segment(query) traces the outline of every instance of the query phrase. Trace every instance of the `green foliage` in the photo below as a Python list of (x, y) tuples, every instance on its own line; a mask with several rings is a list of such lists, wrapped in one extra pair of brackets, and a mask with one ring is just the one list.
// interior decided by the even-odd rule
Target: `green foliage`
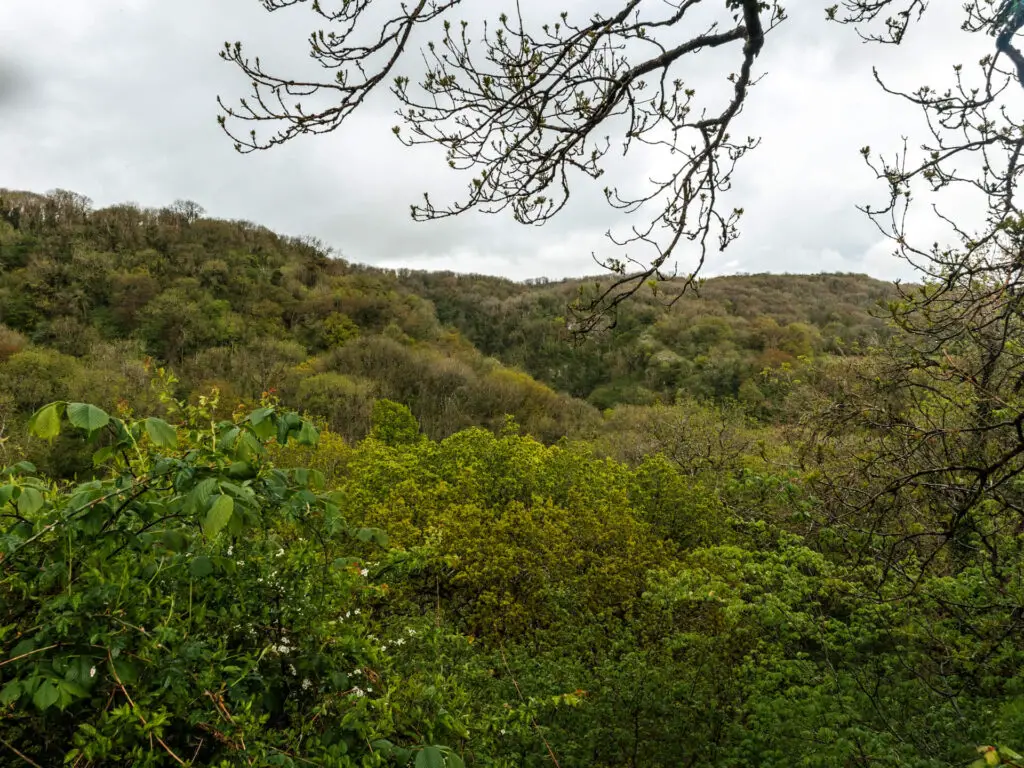
[(359, 336), (359, 328), (353, 320), (343, 313), (333, 312), (324, 321), (324, 340), (328, 346), (340, 346)]
[[(431, 302), (407, 290), (392, 271), (361, 268), (330, 256), (322, 245), (307, 239), (284, 238), (249, 223), (218, 221), (197, 215), (194, 203), (149, 211), (125, 205), (94, 211), (87, 200), (61, 190), (45, 196), (0, 190), (0, 218), (5, 232), (0, 257), (0, 394), (13, 398), (22, 417), (53, 400), (87, 400), (110, 410), (125, 406), (138, 412), (153, 412), (147, 379), (137, 380), (148, 359), (173, 367), (181, 377), (178, 396), (218, 388), (224, 400), (253, 404), (272, 389), (291, 405), (327, 422), (350, 441), (367, 436), (373, 399), (384, 397), (409, 406), (426, 434), (440, 438), (469, 426), (486, 424), (499, 429), (507, 412), (542, 438), (553, 441), (597, 420), (597, 412), (518, 373), (507, 372), (455, 334), (444, 333)], [(67, 199), (76, 199), (74, 217), (55, 218), (46, 212), (67, 207)], [(74, 462), (53, 460), (47, 466), (75, 470)]]
[(779, 404), (768, 391), (756, 394), (764, 370), (832, 354), (858, 355), (892, 335), (876, 305), (895, 295), (891, 285), (859, 275), (758, 275), (712, 278), (701, 282), (699, 292), (685, 293), (669, 312), (660, 303), (675, 296), (678, 287), (669, 282), (658, 295), (643, 291), (617, 308), (616, 325), (577, 346), (559, 319), (581, 285), (594, 280), (538, 281), (521, 284), (495, 277), (400, 271), (401, 284), (434, 302), (440, 321), (456, 328), (482, 351), (523, 369), (553, 387), (589, 401), (601, 410), (615, 406), (674, 402), (677, 397), (745, 400), (757, 416), (770, 416)]
[(372, 381), (332, 372), (325, 372), (303, 378), (296, 393), (295, 400), (303, 409), (322, 416), (335, 429), (344, 435), (355, 436), (365, 435), (370, 427), (375, 388)]
[(370, 436), (390, 446), (395, 446), (411, 444), (416, 442), (421, 438), (419, 426), (408, 407), (392, 401), (382, 399), (375, 402), (373, 406)]
[(983, 756), (971, 764), (971, 768), (984, 768), (987, 766), (1013, 766), (1018, 767), (1024, 764), (1024, 757), (1008, 747), (1004, 746), (997, 747), (991, 746), (983, 746), (978, 748), (978, 752)]
[(387, 661), (362, 624), (344, 619), (375, 589), (358, 568), (368, 538), (344, 518), (318, 471), (277, 468), (266, 459), (267, 441), (315, 445), (319, 434), (308, 422), (271, 404), (228, 421), (214, 419), (215, 400), (203, 399), (196, 407), (165, 400), (179, 423), (156, 418), (120, 420), (89, 404), (57, 402), (38, 410), (30, 421), (32, 433), (47, 440), (70, 428), (95, 447), (94, 461), (103, 471), (97, 479), (60, 486), (46, 480), (26, 461), (0, 473), (0, 501), (6, 526), (0, 535), (0, 642), (5, 660), (0, 663), (1, 738), (37, 764), (55, 765), (67, 761), (109, 765), (291, 765), (303, 762), (340, 766), (377, 764), (370, 742), (395, 735), (388, 703)]
[(42, 197), (0, 191), (0, 458), (0, 610), (0, 761), (48, 765), (317, 765), (486, 767), (881, 766), (1020, 765), (1012, 745), (1024, 730), (1020, 411), (1016, 299), (988, 286), (966, 286), (1009, 306), (1003, 324), (981, 324), (992, 303), (949, 301), (932, 285), (914, 302), (893, 303), (902, 337), (866, 311), (888, 288), (858, 276), (753, 276), (710, 280), (668, 314), (643, 298), (621, 308), (617, 326), (576, 347), (559, 316), (576, 285), (365, 269), (334, 259), (315, 241), (284, 239), (250, 223), (207, 220), (193, 203), (153, 212), (124, 205), (97, 211), (69, 192)]
[[(940, 766), (967, 760), (971, 743), (1012, 736), (1020, 721), (1020, 643), (993, 645), (981, 661), (972, 649), (981, 626), (944, 613), (950, 605), (996, 600), (993, 584), (982, 572), (928, 580), (912, 600), (889, 587), (872, 594), (878, 570), (836, 562), (774, 523), (743, 520), (754, 503), (788, 525), (788, 508), (809, 502), (796, 483), (742, 470), (728, 483), (654, 454), (633, 467), (602, 458), (581, 443), (546, 446), (509, 428), (499, 435), (475, 428), (437, 443), (419, 436), (409, 410), (379, 402), (375, 437), (352, 447), (267, 400), (256, 410), (218, 419), (216, 397), (188, 405), (169, 397), (176, 381), (164, 374), (159, 387), (167, 418), (124, 419), (80, 403), (50, 403), (32, 416), (32, 432), (51, 441), (70, 428), (92, 446), (99, 476), (84, 482), (54, 485), (25, 462), (5, 471), (0, 488), (4, 517), (0, 679), (1, 739), (41, 765), (79, 758), (89, 764), (195, 764), (453, 765), (543, 766), (555, 755), (562, 766), (624, 765), (674, 766), (682, 753), (705, 765), (848, 765), (870, 753), (882, 765)], [(1013, 619), (1010, 608), (984, 619), (994, 632)], [(1012, 766), (1013, 754), (1001, 747), (995, 754)], [(939, 686), (962, 686), (952, 699)]]

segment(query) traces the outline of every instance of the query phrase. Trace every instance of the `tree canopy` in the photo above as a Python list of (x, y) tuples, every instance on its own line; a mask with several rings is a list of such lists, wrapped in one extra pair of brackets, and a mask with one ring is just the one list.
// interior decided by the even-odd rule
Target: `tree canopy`
[[(864, 207), (901, 256), (922, 267), (920, 284), (892, 287), (850, 275), (662, 279), (688, 242), (698, 257), (735, 239), (740, 212), (724, 203), (729, 182), (757, 141), (730, 139), (757, 80), (756, 64), (787, 16), (773, 1), (619, 0), (618, 10), (579, 21), (566, 12), (538, 25), (516, 6), (476, 32), (458, 0), (400, 4), (390, 19), (370, 0), (307, 4), (329, 28), (309, 40), (327, 81), (279, 78), (232, 44), (223, 53), (253, 80), (254, 96), (222, 114), (225, 130), (257, 124), (236, 146), (246, 152), (338, 128), (375, 90), (389, 88), (400, 106), (399, 141), (442, 144), (452, 168), (475, 172), (463, 202), (413, 208), (424, 219), (509, 208), (522, 223), (542, 223), (561, 212), (578, 178), (599, 179), (618, 136), (627, 154), (644, 144), (675, 158), (640, 198), (624, 199), (608, 183), (606, 201), (638, 216), (629, 243), (653, 249), (647, 261), (626, 252), (602, 279), (523, 285), (492, 278), (380, 270), (345, 263), (313, 239), (282, 238), (252, 223), (215, 221), (187, 200), (156, 211), (125, 204), (96, 211), (82, 194), (0, 191), (0, 758), (7, 765), (255, 766), (557, 768), (1017, 766), (1024, 723), (1024, 227), (1016, 192), (1024, 133), (1010, 96), (1024, 80), (1016, 37), (1024, 22), (1021, 3), (967, 0), (964, 31), (994, 38), (973, 75), (955, 65), (953, 87), (902, 94), (929, 117), (930, 144), (892, 156), (862, 153), (887, 188), (883, 207)], [(876, 44), (900, 45), (928, 6), (924, 0), (849, 0), (824, 12)], [(976, 223), (935, 207), (951, 228), (948, 243), (921, 243), (909, 212), (919, 199), (957, 186), (981, 199), (985, 215)], [(710, 107), (673, 72), (716, 47), (732, 56), (725, 104)], [(415, 81), (407, 67), (419, 48), (426, 68)], [(299, 5), (302, 0), (263, 0), (268, 11)], [(574, 294), (576, 321), (560, 317)]]

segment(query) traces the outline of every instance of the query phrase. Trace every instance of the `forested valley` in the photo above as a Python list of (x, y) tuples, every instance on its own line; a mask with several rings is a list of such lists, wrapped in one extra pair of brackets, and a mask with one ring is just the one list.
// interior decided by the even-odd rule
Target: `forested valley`
[(375, 268), (347, 262), (313, 239), (281, 236), (255, 223), (212, 219), (191, 201), (153, 210), (127, 204), (99, 209), (78, 193), (0, 191), (0, 648), (0, 765), (575, 767), (1021, 765), (1024, 736), (1024, 414), (1021, 297), (984, 275), (957, 286), (895, 285), (852, 274), (710, 277), (666, 307), (674, 282), (619, 304), (606, 325), (578, 339), (567, 306), (608, 277), (552, 282)]

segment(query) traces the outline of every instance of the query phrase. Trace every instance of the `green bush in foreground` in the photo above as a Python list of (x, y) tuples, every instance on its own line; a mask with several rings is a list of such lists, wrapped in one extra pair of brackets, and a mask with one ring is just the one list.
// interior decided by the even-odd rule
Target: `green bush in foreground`
[(316, 470), (274, 468), (265, 457), (266, 442), (316, 444), (318, 432), (310, 423), (271, 404), (227, 421), (213, 422), (211, 399), (190, 407), (164, 398), (179, 426), (157, 418), (119, 419), (89, 404), (57, 402), (37, 410), (29, 426), (37, 437), (52, 438), (70, 427), (95, 447), (96, 479), (61, 488), (39, 476), (29, 462), (18, 463), (0, 473), (0, 754), (33, 765), (279, 765), (368, 766), (388, 763), (397, 751), (425, 766), (461, 766), (461, 758), (446, 748), (416, 743), (415, 733), (445, 734), (462, 728), (447, 716), (448, 730), (432, 722), (405, 722), (393, 705), (386, 655), (361, 623), (358, 607), (375, 589), (361, 560), (387, 542), (382, 530), (349, 526)]

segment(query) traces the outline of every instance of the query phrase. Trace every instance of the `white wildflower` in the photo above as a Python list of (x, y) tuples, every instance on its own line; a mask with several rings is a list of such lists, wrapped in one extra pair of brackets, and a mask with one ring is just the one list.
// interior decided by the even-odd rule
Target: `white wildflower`
[(96, 673), (96, 667), (92, 666), (89, 673), (90, 677), (90, 678), (95, 677)]
[(229, 545), (227, 552), (226, 551), (227, 556), (231, 556), (233, 553), (233, 545)]
[(283, 556), (285, 552), (285, 551), (283, 547), (279, 549), (276, 556), (279, 557)]
[(293, 664), (289, 664), (289, 672), (292, 676), (296, 676), (297, 674), (296, 670)]
[(364, 577), (368, 577), (368, 569), (364, 568), (360, 570), (360, 575)]
[(357, 686), (352, 689), (351, 694), (358, 697), (361, 697), (365, 695), (365, 693), (362, 689)]
[(303, 680), (301, 685), (303, 690), (306, 690), (310, 688), (312, 684), (310, 680), (307, 678)]
[(353, 615), (358, 615), (361, 613), (360, 609), (357, 608), (352, 611)]
[(406, 642), (404, 638), (399, 638), (394, 641), (394, 645), (398, 646), (402, 646)]

